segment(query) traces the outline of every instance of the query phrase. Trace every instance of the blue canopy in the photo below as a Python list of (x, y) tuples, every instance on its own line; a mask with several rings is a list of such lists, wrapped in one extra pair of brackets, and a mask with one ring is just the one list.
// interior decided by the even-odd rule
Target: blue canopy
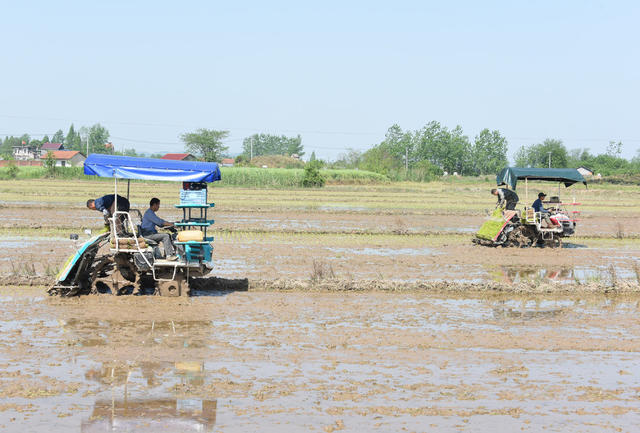
[(114, 177), (128, 179), (171, 181), (190, 182), (212, 182), (221, 180), (220, 168), (216, 162), (205, 162), (183, 161), (148, 158), (118, 156), (99, 154), (90, 154), (84, 163), (84, 174), (105, 177)]

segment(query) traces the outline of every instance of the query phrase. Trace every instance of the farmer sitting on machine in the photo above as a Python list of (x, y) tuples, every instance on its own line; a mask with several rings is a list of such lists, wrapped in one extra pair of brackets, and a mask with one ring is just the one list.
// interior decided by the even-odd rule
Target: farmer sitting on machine
[(534, 211), (539, 213), (546, 223), (547, 227), (550, 227), (555, 225), (549, 216), (549, 210), (545, 209), (543, 205), (543, 200), (547, 195), (541, 191), (538, 195), (538, 199), (533, 202), (532, 207)]
[(168, 222), (158, 217), (156, 214), (160, 207), (160, 200), (154, 197), (150, 201), (150, 207), (145, 213), (142, 219), (141, 230), (142, 237), (158, 242), (162, 242), (165, 254), (166, 260), (173, 261), (177, 260), (173, 243), (172, 243), (170, 235), (165, 233), (158, 233), (156, 227), (173, 227), (175, 223)]

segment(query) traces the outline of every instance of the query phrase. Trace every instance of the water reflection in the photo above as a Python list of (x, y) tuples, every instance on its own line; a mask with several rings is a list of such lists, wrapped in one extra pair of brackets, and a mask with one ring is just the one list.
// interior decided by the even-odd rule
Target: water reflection
[(494, 281), (506, 283), (516, 283), (528, 281), (550, 281), (566, 283), (609, 282), (616, 278), (625, 279), (634, 279), (635, 275), (631, 270), (617, 266), (612, 267), (582, 266), (577, 266), (573, 267), (569, 266), (548, 267), (530, 266), (493, 266), (485, 268)]
[(493, 268), (488, 271), (495, 281), (507, 283), (516, 283), (525, 281), (540, 280), (567, 281), (565, 282), (574, 281), (576, 275), (573, 268), (569, 267), (546, 268), (532, 267), (518, 267), (500, 266), (502, 267)]
[(149, 389), (170, 382), (175, 382), (190, 386), (201, 386), (205, 379), (204, 362), (190, 362), (151, 362), (104, 364), (99, 368), (88, 370), (85, 374), (86, 379), (110, 385), (112, 398), (100, 398), (95, 401), (91, 414), (81, 423), (81, 432), (88, 432), (205, 432), (211, 431), (216, 422), (217, 400), (196, 398), (180, 398), (174, 397), (142, 398), (137, 395), (132, 397), (131, 387), (136, 388), (136, 374), (140, 374)]
[(509, 308), (493, 307), (493, 316), (497, 319), (517, 319), (526, 320), (555, 318), (565, 313), (566, 309), (562, 308), (542, 310), (520, 310)]
[(100, 399), (95, 402), (90, 417), (81, 423), (81, 433), (100, 432), (211, 432), (216, 422), (217, 400), (189, 399), (168, 398), (164, 399), (124, 399)]

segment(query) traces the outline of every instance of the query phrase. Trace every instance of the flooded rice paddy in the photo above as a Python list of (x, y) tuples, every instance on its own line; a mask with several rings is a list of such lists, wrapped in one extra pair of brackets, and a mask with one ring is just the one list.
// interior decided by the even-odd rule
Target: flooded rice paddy
[(256, 431), (495, 431), (495, 425), (506, 431), (632, 431), (640, 422), (640, 377), (637, 373), (640, 324), (637, 298), (445, 298), (420, 294), (253, 293), (249, 292), (215, 293), (182, 301), (155, 297), (116, 298), (105, 296), (66, 300), (42, 297), (36, 289), (6, 290), (1, 292), (0, 375), (0, 427), (5, 431)]
[[(627, 189), (614, 210), (596, 204), (613, 193), (608, 190), (578, 190), (578, 200), (587, 203), (577, 234), (560, 248), (498, 249), (471, 245), (471, 235), (485, 219), (484, 187), (476, 185), (427, 185), (335, 188), (316, 191), (215, 190), (214, 276), (230, 280), (203, 279), (190, 298), (103, 295), (69, 299), (45, 297), (44, 288), (89, 230), (101, 230), (101, 216), (83, 207), (87, 197), (109, 193), (110, 186), (96, 181), (77, 185), (56, 180), (46, 185), (2, 181), (0, 204), (0, 432), (185, 432), (412, 431), (465, 432), (526, 431), (634, 432), (640, 424), (640, 294), (639, 193)], [(131, 203), (147, 203), (150, 193), (162, 199), (161, 217), (175, 219), (175, 189), (171, 185), (137, 184), (142, 191)]]

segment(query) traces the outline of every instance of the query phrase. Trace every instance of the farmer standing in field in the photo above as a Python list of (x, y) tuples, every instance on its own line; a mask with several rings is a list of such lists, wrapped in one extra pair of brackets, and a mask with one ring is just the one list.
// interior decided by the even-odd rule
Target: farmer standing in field
[[(94, 210), (101, 211), (105, 219), (105, 225), (109, 225), (110, 219), (113, 215), (115, 211), (115, 194), (109, 194), (96, 199), (90, 199), (86, 202), (87, 208)], [(129, 212), (130, 208), (129, 200), (119, 195), (117, 197), (117, 211)], [(121, 215), (119, 218), (117, 230), (119, 233), (122, 232), (122, 223), (126, 217), (125, 215)]]
[(506, 202), (505, 209), (508, 210), (515, 210), (515, 207), (519, 199), (518, 195), (514, 191), (504, 188), (491, 189), (491, 194), (498, 196), (498, 202), (497, 206), (503, 206)]

